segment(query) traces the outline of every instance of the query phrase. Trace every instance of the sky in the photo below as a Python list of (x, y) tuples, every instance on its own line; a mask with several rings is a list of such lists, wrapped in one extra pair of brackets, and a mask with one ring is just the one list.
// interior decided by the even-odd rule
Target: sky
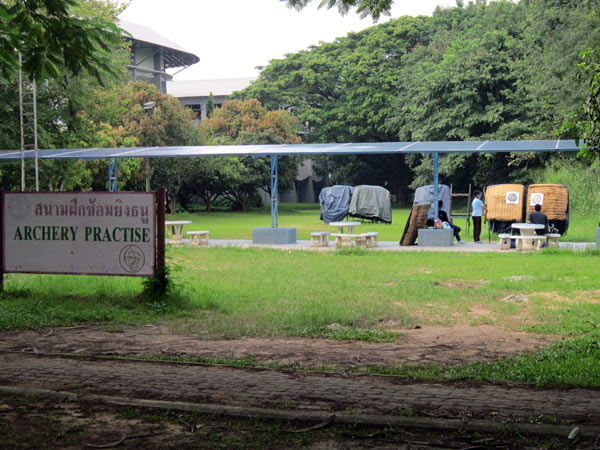
[[(124, 20), (146, 26), (200, 58), (200, 62), (174, 75), (174, 80), (197, 80), (250, 77), (259, 76), (257, 66), (266, 66), (271, 59), (278, 59), (322, 42), (330, 42), (352, 31), (359, 31), (373, 25), (373, 20), (368, 17), (362, 20), (354, 10), (342, 17), (336, 9), (318, 9), (319, 0), (313, 0), (311, 4), (301, 11), (290, 9), (281, 0), (132, 0), (130, 6), (119, 16)], [(442, 7), (455, 6), (456, 0), (395, 0), (391, 13), (391, 19), (407, 15), (431, 15), (438, 5)], [(382, 17), (378, 23), (385, 23), (390, 18)]]

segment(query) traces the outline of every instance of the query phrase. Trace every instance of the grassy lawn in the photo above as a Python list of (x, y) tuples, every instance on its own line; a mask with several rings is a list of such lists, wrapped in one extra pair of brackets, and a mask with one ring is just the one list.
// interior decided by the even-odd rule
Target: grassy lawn
[[(210, 230), (210, 238), (215, 239), (252, 239), (252, 230), (256, 227), (271, 227), (270, 207), (252, 209), (249, 213), (235, 212), (212, 212), (182, 213), (175, 215), (167, 215), (167, 220), (191, 220), (193, 224), (185, 226), (185, 231), (200, 230)], [(334, 231), (334, 228), (329, 226), (319, 219), (320, 211), (318, 204), (290, 204), (282, 203), (279, 209), (279, 227), (293, 227), (297, 229), (297, 239), (302, 240), (310, 240), (310, 232), (317, 231)], [(360, 232), (376, 231), (380, 234), (378, 239), (388, 241), (399, 241), (403, 233), (411, 208), (393, 208), (392, 215), (392, 224), (373, 224), (366, 222), (360, 228)], [(598, 218), (571, 215), (570, 226), (562, 241), (583, 242), (594, 242)], [(466, 231), (466, 219), (456, 219), (455, 223)], [(463, 233), (464, 240), (473, 241), (472, 222), (468, 236)], [(482, 238), (487, 240), (488, 234), (487, 225), (482, 232)], [(495, 234), (492, 239), (497, 241)]]
[(577, 252), (550, 249), (528, 254), (498, 253), (371, 252), (356, 250), (319, 253), (315, 252), (228, 248), (187, 248), (169, 249), (168, 254), (173, 278), (180, 290), (174, 300), (161, 302), (146, 301), (140, 296), (142, 281), (135, 278), (11, 274), (5, 276), (5, 294), (0, 306), (0, 327), (4, 329), (93, 322), (140, 323), (175, 316), (183, 317), (180, 326), (197, 335), (213, 338), (234, 338), (242, 336), (322, 336), (327, 325), (335, 323), (356, 329), (385, 330), (378, 325), (391, 319), (400, 329), (417, 325), (494, 324), (510, 329), (573, 335), (592, 330), (600, 323), (600, 293), (597, 289), (597, 280), (600, 274), (597, 251)]
[[(537, 354), (516, 357), (494, 363), (453, 367), (372, 368), (379, 371), (436, 379), (463, 379), (525, 381), (540, 384), (591, 386), (600, 387), (600, 303), (598, 250), (579, 252), (551, 249), (530, 253), (466, 253), (338, 251), (334, 252), (286, 251), (267, 249), (213, 248), (184, 248), (168, 248), (168, 261), (177, 290), (171, 299), (151, 301), (141, 296), (142, 280), (136, 278), (9, 274), (5, 276), (5, 292), (0, 299), (0, 329), (38, 328), (44, 326), (148, 324), (168, 321), (175, 330), (208, 339), (249, 337), (302, 337), (346, 340), (393, 341), (399, 338), (402, 330), (420, 325), (489, 324), (512, 330), (558, 334), (568, 339)], [(209, 229), (213, 238), (244, 237), (243, 230), (269, 224), (269, 214), (256, 211), (248, 215), (217, 213), (177, 217), (194, 219), (194, 229)], [(313, 229), (323, 229), (314, 208), (302, 208), (292, 215), (282, 215), (281, 226), (297, 225), (301, 240)], [(394, 212), (394, 225), (362, 225), (380, 231), (383, 240), (397, 240), (403, 226), (398, 223), (401, 210)], [(579, 232), (582, 240), (591, 240), (591, 234), (577, 228), (572, 220), (573, 234)]]

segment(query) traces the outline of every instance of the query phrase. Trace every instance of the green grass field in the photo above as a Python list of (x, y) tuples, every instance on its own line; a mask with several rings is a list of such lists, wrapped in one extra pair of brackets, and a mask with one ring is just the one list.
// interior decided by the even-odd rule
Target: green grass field
[[(524, 381), (539, 384), (571, 385), (600, 387), (600, 304), (598, 250), (580, 252), (552, 249), (529, 253), (501, 252), (484, 253), (384, 252), (357, 250), (340, 250), (332, 252), (288, 251), (260, 249), (182, 247), (167, 249), (168, 264), (177, 289), (170, 298), (154, 301), (142, 295), (142, 280), (138, 278), (5, 274), (5, 291), (0, 300), (0, 329), (14, 329), (97, 324), (117, 327), (126, 324), (168, 323), (172, 330), (208, 339), (251, 337), (297, 337), (376, 341), (393, 341), (399, 339), (403, 329), (418, 325), (493, 324), (504, 329), (563, 335), (567, 340), (538, 354), (512, 358), (495, 363), (456, 367), (400, 368), (372, 368), (379, 371), (437, 379), (463, 379)], [(176, 218), (194, 220), (191, 229), (210, 229), (212, 238), (250, 238), (252, 227), (270, 225), (269, 211), (259, 210), (249, 214), (225, 213), (181, 215)], [(297, 226), (300, 239), (308, 239), (309, 231), (323, 229), (314, 207), (282, 207), (280, 226)], [(362, 225), (379, 232), (382, 240), (399, 240), (405, 210), (394, 210), (394, 224)], [(582, 240), (594, 240), (583, 223), (592, 223), (573, 219), (572, 232)]]

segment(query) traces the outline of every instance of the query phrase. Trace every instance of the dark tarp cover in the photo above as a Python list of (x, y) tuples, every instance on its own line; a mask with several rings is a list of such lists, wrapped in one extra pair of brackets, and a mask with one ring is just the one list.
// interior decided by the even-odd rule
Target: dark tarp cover
[(380, 186), (360, 185), (355, 187), (353, 192), (349, 210), (349, 215), (367, 219), (377, 219), (384, 222), (392, 223), (391, 204), (391, 198), (388, 190)]
[(321, 211), (321, 219), (327, 223), (343, 220), (348, 213), (353, 191), (353, 187), (340, 185), (336, 185), (331, 187), (326, 187), (322, 189), (319, 195), (319, 199)]
[[(430, 203), (431, 206), (428, 212), (427, 220), (431, 221), (435, 220), (434, 185), (426, 185), (428, 186), (423, 186), (416, 189), (414, 198), (413, 205), (420, 203)], [(438, 184), (438, 200), (443, 200), (443, 206), (442, 210), (446, 211), (450, 215), (448, 209), (450, 205), (450, 188), (446, 185)]]

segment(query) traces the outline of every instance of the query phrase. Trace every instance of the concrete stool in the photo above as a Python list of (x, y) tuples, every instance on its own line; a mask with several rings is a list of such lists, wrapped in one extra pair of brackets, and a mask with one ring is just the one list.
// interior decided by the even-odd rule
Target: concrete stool
[(360, 235), (356, 234), (333, 234), (332, 236), (336, 238), (336, 246), (341, 247), (351, 247), (353, 246), (352, 239), (355, 238), (353, 239), (359, 238)]
[(373, 248), (378, 246), (378, 233), (376, 232), (367, 232), (359, 235), (360, 236), (356, 238), (356, 241), (357, 245), (365, 246), (367, 248)]
[(313, 247), (328, 247), (329, 245), (329, 241), (328, 239), (331, 232), (311, 232), (311, 236), (312, 244)]
[(190, 245), (199, 245), (208, 246), (209, 242), (209, 231), (190, 231), (186, 233), (189, 235), (190, 239)]
[(500, 242), (500, 250), (510, 250), (511, 246), (511, 235), (509, 234), (499, 234)]
[(546, 234), (547, 240), (547, 245), (549, 248), (552, 247), (557, 248), (559, 247), (559, 243), (558, 239), (559, 239), (561, 235), (560, 234), (552, 233), (548, 233), (550, 234)]

